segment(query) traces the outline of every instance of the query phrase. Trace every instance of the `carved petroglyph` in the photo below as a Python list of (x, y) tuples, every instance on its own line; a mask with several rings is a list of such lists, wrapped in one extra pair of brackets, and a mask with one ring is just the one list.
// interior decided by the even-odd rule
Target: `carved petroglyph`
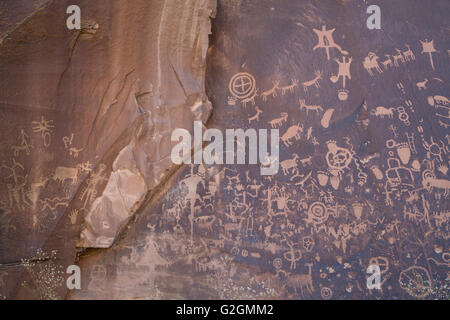
[(276, 97), (277, 95), (277, 90), (280, 89), (279, 86), (279, 80), (274, 80), (273, 82), (272, 80), (273, 86), (272, 88), (265, 91), (261, 94), (262, 99), (265, 103), (267, 101), (267, 97), (269, 96)]
[(417, 82), (416, 85), (418, 89), (419, 90), (423, 90), (427, 89), (427, 87), (428, 79), (423, 79), (425, 80), (421, 82)]
[(384, 69), (387, 70), (389, 66), (390, 67), (394, 66), (393, 65), (393, 62), (390, 55), (388, 54), (385, 55), (386, 59), (387, 60), (385, 60), (380, 63), (382, 64)]
[(253, 106), (254, 105), (256, 104), (255, 99), (258, 95), (258, 90), (257, 88), (254, 92), (254, 94), (252, 96), (241, 100), (242, 104), (244, 107), (245, 108), (247, 104), (247, 103), (251, 102)]
[(298, 87), (298, 80), (296, 79), (291, 79), (291, 83), (288, 85), (280, 87), (281, 91), (282, 91), (282, 95), (285, 95), (288, 90), (290, 93), (294, 93), (295, 88)]
[(300, 110), (301, 110), (305, 109), (307, 114), (308, 114), (309, 111), (314, 111), (318, 113), (322, 111), (324, 111), (323, 110), (322, 106), (316, 105), (306, 105), (305, 100), (303, 99), (299, 99), (300, 106)]
[(303, 125), (298, 124), (290, 127), (287, 130), (280, 138), (283, 143), (288, 147), (288, 146), (292, 145), (291, 139), (299, 140), (301, 137), (300, 135), (303, 131)]
[[(370, 76), (373, 76), (373, 69), (375, 69), (378, 73), (382, 73), (383, 72), (378, 63), (378, 58), (379, 58), (375, 53), (371, 52), (369, 52), (368, 56), (364, 58), (363, 65), (365, 69), (366, 69)], [(394, 56), (394, 65), (395, 63), (395, 58)]]
[(435, 53), (440, 52), (436, 50), (434, 46), (434, 40), (428, 41), (427, 39), (423, 41), (421, 39), (420, 42), (422, 45), (422, 49), (421, 53), (423, 54), (428, 53), (429, 55), (430, 63), (432, 67), (433, 70), (435, 70), (435, 68), (432, 54)]
[(51, 142), (51, 134), (53, 131), (54, 126), (53, 124), (53, 120), (45, 120), (44, 116), (41, 116), (41, 120), (39, 121), (32, 121), (32, 124), (36, 126), (32, 127), (33, 132), (38, 133), (40, 133), (43, 139), (43, 143), (45, 147), (46, 147), (50, 146)]
[(410, 45), (406, 44), (405, 45), (407, 48), (407, 50), (403, 52), (403, 54), (405, 58), (406, 61), (411, 61), (415, 60), (415, 56), (412, 50), (411, 49)]
[(297, 166), (298, 155), (294, 153), (292, 159), (285, 160), (280, 162), (280, 165), (284, 174), (286, 175), (289, 174), (289, 170), (291, 169), (295, 169)]
[(306, 94), (308, 87), (315, 86), (316, 88), (320, 88), (320, 84), (319, 80), (323, 79), (322, 78), (322, 72), (319, 70), (318, 70), (314, 72), (315, 76), (312, 80), (308, 81), (302, 83), (303, 88)]
[(333, 33), (335, 30), (335, 28), (327, 30), (325, 25), (323, 25), (321, 30), (316, 29), (312, 29), (316, 34), (318, 38), (318, 43), (313, 47), (313, 51), (320, 48), (324, 48), (326, 51), (328, 61), (329, 59), (330, 61), (330, 48), (335, 48), (342, 54), (347, 56), (348, 52), (344, 50), (337, 44), (335, 42), (333, 38)]
[(258, 109), (260, 108), (256, 106), (255, 108), (256, 112), (257, 113), (253, 116), (248, 118), (249, 125), (250, 124), (252, 123), (250, 122), (257, 120), (255, 121), (259, 121), (259, 118), (262, 113), (262, 110)]
[(284, 112), (282, 112), (279, 118), (276, 118), (270, 121), (269, 122), (272, 128), (278, 128), (282, 126), (284, 122), (286, 122), (288, 118), (288, 113)]
[(19, 156), (19, 155), (21, 151), (25, 151), (25, 155), (30, 155), (31, 149), (33, 146), (31, 143), (30, 137), (27, 135), (23, 129), (21, 129), (21, 131), (17, 139), (19, 143), (19, 145), (12, 145), (11, 148), (15, 157)]
[(394, 114), (394, 108), (386, 108), (382, 106), (379, 106), (375, 109), (370, 111), (370, 114), (381, 118), (383, 119), (386, 116), (392, 119)]

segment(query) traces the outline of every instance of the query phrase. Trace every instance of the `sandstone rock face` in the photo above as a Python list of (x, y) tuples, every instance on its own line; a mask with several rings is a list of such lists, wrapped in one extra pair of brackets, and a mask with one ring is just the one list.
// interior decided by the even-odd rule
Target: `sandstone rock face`
[(2, 42), (0, 52), (2, 118), (6, 124), (2, 148), (6, 152), (2, 168), (2, 240), (0, 262), (8, 267), (3, 295), (20, 298), (23, 294), (40, 295), (39, 291), (23, 293), (15, 285), (22, 276), (24, 268), (16, 268), (23, 258), (34, 257), (38, 248), (58, 246), (57, 260), (73, 262), (77, 245), (81, 248), (108, 248), (142, 203), (173, 169), (170, 154), (172, 143), (170, 139), (173, 128), (184, 128), (191, 131), (194, 119), (205, 123), (213, 109), (205, 93), (205, 76), (210, 20), (215, 14), (215, 1), (142, 1), (131, 2), (125, 1), (78, 1), (82, 17), (81, 31), (66, 29), (67, 7), (72, 4), (66, 1), (33, 3), (21, 1), (2, 9)]
[[(22, 299), (448, 299), (450, 245), (449, 240), (449, 75), (448, 21), (449, 1), (377, 1), (382, 11), (382, 30), (366, 29), (366, 5), (359, 1), (247, 1), (167, 0), (166, 1), (79, 1), (83, 21), (81, 30), (66, 30), (66, 1), (18, 1), (12, 6), (0, 5), (0, 115), (3, 122), (0, 204), (0, 298)], [(261, 164), (173, 164), (171, 134), (176, 127), (193, 132), (195, 119), (222, 132), (230, 128), (279, 130), (279, 172), (271, 176), (261, 176)], [(74, 264), (81, 268), (81, 290), (68, 290), (65, 285), (67, 266)], [(368, 289), (369, 266), (377, 266), (381, 273), (381, 289)]]

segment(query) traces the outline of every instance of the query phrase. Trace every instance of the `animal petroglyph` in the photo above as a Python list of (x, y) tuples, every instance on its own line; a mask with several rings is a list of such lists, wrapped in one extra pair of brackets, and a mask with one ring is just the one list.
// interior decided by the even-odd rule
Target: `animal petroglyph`
[(419, 90), (423, 90), (427, 89), (427, 87), (428, 79), (423, 79), (425, 80), (421, 82), (417, 82), (416, 85), (418, 89)]
[(378, 117), (383, 118), (386, 116), (392, 119), (393, 117), (395, 108), (386, 108), (382, 106), (379, 106), (369, 112), (373, 115)]
[(74, 168), (70, 167), (63, 167), (61, 166), (56, 168), (54, 173), (52, 177), (52, 179), (59, 182), (64, 183), (64, 181), (70, 179), (72, 184), (76, 184), (77, 182), (77, 178), (79, 170), (78, 166)]
[(295, 169), (297, 166), (298, 155), (294, 153), (292, 159), (285, 160), (281, 162), (280, 163), (280, 167), (281, 165), (284, 174), (286, 175), (288, 174), (290, 169)]
[(405, 63), (405, 59), (403, 55), (402, 51), (396, 48), (395, 50), (397, 54), (394, 54), (392, 55), (394, 66), (399, 67), (399, 62), (404, 63)]
[(314, 111), (318, 113), (323, 110), (322, 106), (316, 105), (306, 105), (305, 100), (303, 99), (299, 99), (300, 106), (300, 110), (305, 109), (306, 109), (306, 111), (307, 115), (309, 111)]
[(249, 125), (252, 121), (259, 121), (259, 118), (262, 113), (263, 112), (259, 109), (260, 108), (256, 106), (255, 108), (256, 112), (257, 113), (253, 116), (248, 118)]
[(283, 123), (287, 121), (288, 117), (288, 113), (284, 112), (282, 112), (279, 118), (276, 118), (270, 121), (269, 122), (272, 128), (279, 128)]
[(277, 95), (277, 90), (280, 89), (279, 86), (279, 80), (275, 80), (271, 82), (273, 82), (273, 86), (271, 89), (264, 91), (261, 95), (263, 101), (267, 101), (267, 97), (269, 96), (276, 97)]
[(320, 88), (320, 84), (319, 80), (323, 79), (322, 78), (322, 72), (319, 70), (318, 70), (314, 72), (315, 76), (316, 77), (309, 81), (307, 81), (302, 83), (303, 88), (306, 94), (308, 87), (315, 86), (316, 88)]
[(246, 107), (247, 103), (251, 102), (253, 106), (254, 104), (255, 106), (255, 99), (258, 94), (257, 95), (258, 89), (255, 90), (253, 95), (247, 98), (243, 99), (242, 98), (242, 102), (241, 100), (243, 107), (244, 105), (244, 109)]
[(384, 69), (387, 70), (389, 66), (390, 67), (394, 66), (393, 65), (393, 62), (390, 55), (388, 54), (385, 55), (386, 59), (387, 60), (385, 60), (380, 63), (382, 64)]
[(288, 146), (292, 145), (291, 139), (299, 140), (301, 137), (300, 135), (303, 131), (303, 125), (298, 124), (290, 127), (287, 130), (281, 137), (281, 141), (286, 145), (284, 146)]
[(285, 94), (288, 90), (290, 93), (294, 93), (295, 88), (298, 87), (298, 80), (296, 79), (291, 79), (291, 83), (289, 85), (281, 87), (280, 88), (282, 92), (282, 95), (286, 95)]
[[(378, 63), (378, 58), (379, 58), (375, 53), (371, 52), (369, 52), (368, 56), (364, 58), (363, 65), (365, 69), (366, 69), (370, 76), (373, 76), (373, 69), (375, 69), (378, 73), (382, 73), (383, 72)], [(395, 58), (394, 60), (394, 65), (395, 63)]]

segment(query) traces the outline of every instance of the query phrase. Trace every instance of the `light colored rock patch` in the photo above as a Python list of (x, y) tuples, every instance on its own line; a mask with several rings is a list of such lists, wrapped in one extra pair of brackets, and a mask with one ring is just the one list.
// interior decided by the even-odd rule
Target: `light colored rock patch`
[(89, 247), (106, 248), (111, 246), (115, 238), (122, 228), (133, 214), (137, 206), (145, 196), (148, 190), (147, 186), (142, 176), (138, 170), (133, 155), (133, 147), (129, 145), (122, 150), (119, 154), (113, 165), (113, 169), (102, 195), (95, 200), (85, 218), (85, 228), (81, 234), (81, 240), (82, 246)]

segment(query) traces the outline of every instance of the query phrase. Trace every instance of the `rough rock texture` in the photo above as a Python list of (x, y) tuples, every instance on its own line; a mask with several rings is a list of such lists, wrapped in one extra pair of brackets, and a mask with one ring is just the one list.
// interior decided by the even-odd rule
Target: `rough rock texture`
[[(4, 298), (131, 299), (189, 298), (252, 299), (448, 299), (450, 271), (449, 212), (449, 46), (448, 0), (433, 1), (433, 5), (418, 0), (378, 1), (382, 14), (382, 31), (366, 29), (366, 4), (358, 0), (290, 1), (219, 1), (208, 48), (209, 21), (216, 11), (215, 3), (207, 1), (105, 1), (79, 1), (86, 27), (78, 33), (64, 29), (66, 2), (42, 2), (43, 8), (24, 3), (16, 17), (10, 10), (1, 11), (3, 41), (0, 47), (0, 100), (5, 136), (1, 143), (2, 165), (0, 264), (0, 293)], [(201, 119), (209, 128), (280, 129), (280, 170), (275, 176), (261, 176), (259, 165), (172, 165), (170, 135), (174, 128), (192, 129), (194, 119)], [(82, 289), (66, 291), (64, 268), (75, 263), (81, 267)], [(366, 288), (368, 266), (377, 265), (381, 272), (381, 290)]]
[[(20, 259), (34, 257), (38, 248), (58, 249), (58, 262), (65, 264), (75, 260), (75, 243), (80, 247), (109, 247), (139, 206), (165, 178), (174, 166), (170, 160), (171, 143), (170, 136), (174, 128), (192, 129), (194, 120), (207, 121), (211, 111), (204, 84), (210, 20), (215, 11), (215, 1), (80, 1), (83, 29), (71, 31), (66, 28), (66, 8), (73, 3), (66, 1), (46, 1), (41, 7), (22, 1), (18, 12), (13, 5), (1, 12), (6, 25), (0, 50), (0, 67), (1, 117), (5, 123), (2, 149), (5, 154), (2, 167), (2, 230), (0, 260), (8, 275), (2, 279), (3, 296), (20, 298), (27, 294), (16, 286), (23, 273)], [(29, 283), (31, 296), (44, 296)]]

